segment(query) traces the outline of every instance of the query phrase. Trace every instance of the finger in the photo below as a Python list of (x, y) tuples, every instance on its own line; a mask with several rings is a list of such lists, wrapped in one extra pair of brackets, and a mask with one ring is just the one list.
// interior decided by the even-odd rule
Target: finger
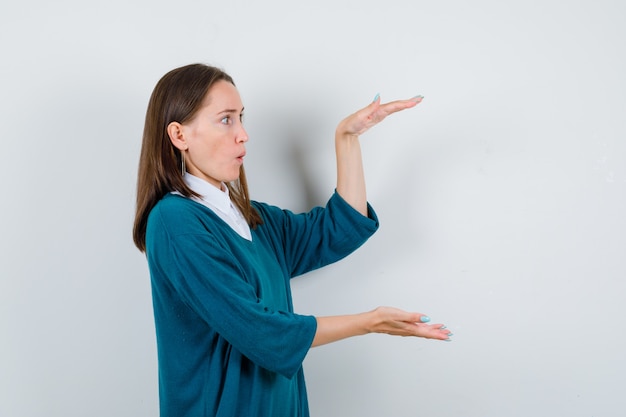
[(420, 336), (427, 338), (447, 341), (451, 341), (451, 337), (453, 334), (447, 329), (445, 325), (441, 324), (422, 324), (416, 323), (416, 326), (421, 330), (417, 333), (420, 333)]
[(438, 325), (433, 325), (437, 330), (439, 335), (438, 339), (446, 341), (451, 341), (451, 336), (453, 336), (453, 333), (444, 325), (436, 324)]
[(401, 110), (412, 107), (419, 103), (423, 100), (423, 96), (419, 95), (413, 97), (409, 99), (403, 100), (397, 100), (382, 104), (380, 94), (376, 94), (374, 100), (367, 106), (358, 112), (362, 112), (373, 113), (379, 108), (384, 111), (388, 114), (394, 113)]
[(406, 319), (407, 322), (411, 322), (417, 324), (421, 324), (430, 322), (430, 318), (429, 316), (422, 313), (419, 313), (416, 312), (412, 313), (406, 313), (410, 316)]
[(413, 107), (422, 102), (424, 96), (416, 96), (412, 98), (405, 100), (398, 100), (387, 103), (381, 105), (381, 110), (385, 111), (388, 114), (390, 114)]
[(381, 95), (377, 94), (372, 102), (365, 107), (355, 113), (358, 114), (363, 115), (366, 117), (378, 111), (381, 106), (381, 101), (380, 96)]

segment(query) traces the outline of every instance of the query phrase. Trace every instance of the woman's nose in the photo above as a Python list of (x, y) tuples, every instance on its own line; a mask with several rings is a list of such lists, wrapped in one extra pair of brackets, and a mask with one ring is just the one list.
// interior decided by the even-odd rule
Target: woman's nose
[(239, 142), (247, 142), (249, 139), (248, 135), (246, 130), (242, 127), (238, 135), (237, 140)]

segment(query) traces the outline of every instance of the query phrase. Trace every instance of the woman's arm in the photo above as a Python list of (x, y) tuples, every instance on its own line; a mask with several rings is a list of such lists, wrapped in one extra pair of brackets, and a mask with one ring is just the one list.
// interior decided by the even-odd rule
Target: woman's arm
[(335, 137), (335, 142), (337, 165), (337, 191), (349, 204), (363, 215), (367, 215), (367, 203), (365, 181), (359, 140), (359, 136), (386, 118), (390, 114), (413, 107), (422, 101), (422, 96), (417, 96), (408, 100), (402, 100), (381, 104), (378, 94), (371, 104), (342, 120), (337, 127)]
[(317, 317), (317, 329), (311, 346), (314, 347), (351, 337), (363, 335), (370, 333), (383, 333), (398, 336), (410, 336), (449, 341), (452, 334), (441, 324), (426, 324), (431, 320), (426, 316), (420, 313), (412, 313), (390, 307), (379, 307), (372, 311), (358, 314), (326, 317)]

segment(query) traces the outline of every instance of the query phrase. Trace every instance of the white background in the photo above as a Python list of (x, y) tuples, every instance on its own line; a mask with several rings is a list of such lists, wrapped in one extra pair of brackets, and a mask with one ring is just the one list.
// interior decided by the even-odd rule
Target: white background
[(2, 203), (0, 233), (0, 417), (157, 416), (158, 407), (156, 350), (147, 265), (131, 241), (137, 163), (146, 105), (155, 82), (168, 70), (196, 61), (221, 66), (235, 78), (245, 104), (250, 139), (246, 161), (252, 197), (299, 212), (325, 202), (334, 188), (334, 128), (339, 120), (381, 94), (383, 101), (424, 94), (423, 104), (387, 120), (363, 137), (369, 199), (381, 218), (381, 229), (363, 248), (344, 261), (294, 281), (295, 306), (299, 313), (323, 315), (359, 312), (385, 304), (422, 312), (447, 325), (455, 334), (451, 343), (370, 335), (314, 349), (304, 362), (313, 416), (388, 416), (471, 417), (560, 416), (577, 417), (622, 416), (626, 407), (626, 307), (626, 4), (622, 1), (369, 1), (106, 1), (31, 1), (4, 1), (0, 6), (0, 102)]

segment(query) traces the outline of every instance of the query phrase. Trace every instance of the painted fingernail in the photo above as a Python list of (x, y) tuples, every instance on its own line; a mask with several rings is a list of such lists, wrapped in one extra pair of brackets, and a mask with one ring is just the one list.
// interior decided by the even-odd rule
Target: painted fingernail
[(430, 320), (431, 319), (427, 316), (423, 316), (420, 318), (421, 322), (429, 322)]
[(450, 337), (453, 336), (453, 333), (450, 333), (446, 336)]
[(378, 101), (380, 97), (380, 95), (381, 94), (377, 93), (373, 101), (374, 102)]
[(425, 97), (421, 95), (417, 95), (413, 97), (410, 99), (414, 101), (422, 100)]
[(444, 339), (444, 341), (449, 342), (453, 341), (449, 338), (448, 339)]
[(441, 326), (440, 329), (443, 330), (448, 328), (444, 325), (445, 326)]

